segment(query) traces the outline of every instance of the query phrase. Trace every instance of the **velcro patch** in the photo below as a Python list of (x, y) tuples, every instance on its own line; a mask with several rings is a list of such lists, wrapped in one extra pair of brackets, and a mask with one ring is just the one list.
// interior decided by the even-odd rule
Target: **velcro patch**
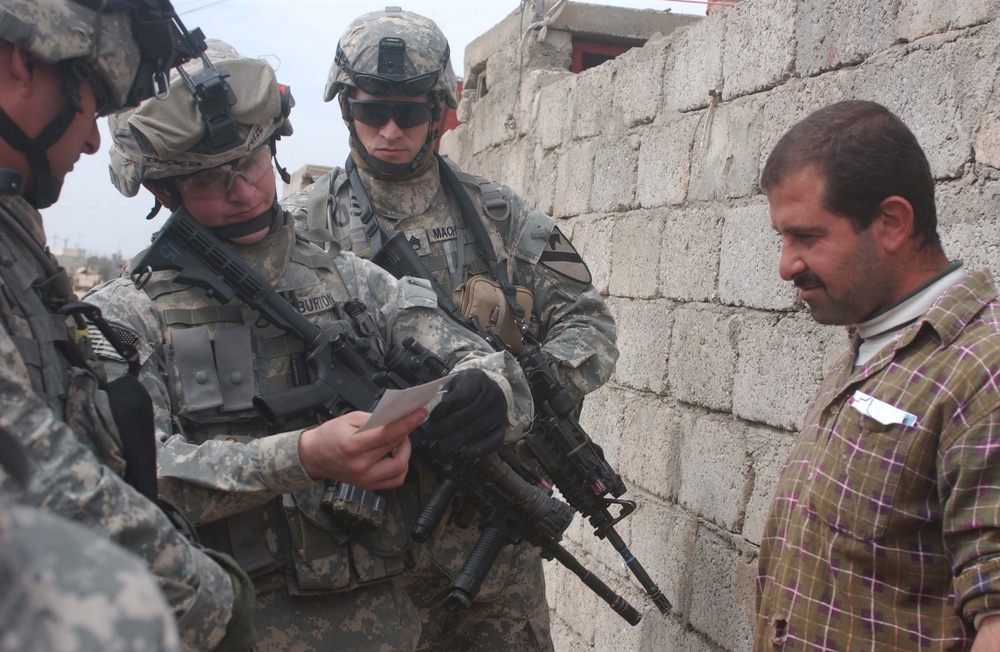
[(336, 301), (332, 293), (327, 292), (322, 294), (303, 297), (297, 297), (292, 303), (296, 310), (302, 315), (307, 316), (335, 309), (336, 305)]
[(564, 276), (581, 283), (589, 285), (592, 281), (592, 276), (586, 264), (573, 246), (571, 242), (558, 228), (554, 228), (551, 233), (539, 259), (540, 264)]
[(417, 254), (421, 256), (426, 256), (431, 254), (429, 244), (428, 235), (425, 229), (422, 228), (406, 229), (404, 232), (406, 239)]
[(427, 230), (427, 236), (429, 241), (433, 243), (448, 240), (457, 239), (458, 231), (454, 224), (449, 224), (438, 227), (433, 227)]

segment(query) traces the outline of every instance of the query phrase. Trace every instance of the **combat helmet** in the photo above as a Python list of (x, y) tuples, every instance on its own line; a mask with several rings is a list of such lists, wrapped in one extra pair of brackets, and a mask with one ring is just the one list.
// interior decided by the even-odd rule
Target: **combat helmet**
[[(226, 77), (233, 96), (228, 112), (235, 126), (232, 137), (220, 139), (202, 117), (197, 98), (185, 90), (186, 77), (178, 70), (171, 75), (169, 96), (165, 99), (146, 101), (136, 108), (110, 117), (109, 122), (113, 146), (110, 152), (110, 171), (113, 184), (124, 196), (135, 197), (142, 182), (180, 177), (222, 165), (240, 158), (259, 146), (268, 145), (274, 150), (274, 140), (293, 133), (289, 115), (294, 102), (288, 87), (278, 83), (273, 69), (265, 60), (243, 57), (227, 43), (209, 39), (206, 56), (220, 74)], [(205, 66), (201, 61), (193, 61), (182, 67), (187, 77), (197, 78)]]
[(103, 115), (131, 106), (163, 90), (163, 83), (170, 68), (196, 55), (205, 45), (200, 29), (189, 33), (180, 22), (168, 0), (5, 0), (0, 6), (0, 38), (24, 50), (40, 61), (60, 68), (65, 101), (62, 109), (36, 138), (29, 138), (7, 113), (0, 109), (0, 132), (7, 143), (25, 155), (34, 179), (33, 196), (27, 198), (39, 209), (55, 203), (63, 181), (52, 176), (46, 151), (63, 136), (77, 113), (81, 112), (80, 83), (95, 81), (96, 113)]
[(372, 95), (385, 95), (396, 91), (411, 95), (431, 94), (440, 105), (446, 104), (454, 110), (458, 105), (457, 81), (450, 59), (450, 47), (446, 38), (435, 22), (415, 13), (404, 11), (399, 7), (388, 7), (384, 10), (363, 15), (351, 22), (338, 43), (335, 61), (329, 73), (324, 96), (324, 101), (330, 101), (343, 91), (351, 87), (358, 87)]

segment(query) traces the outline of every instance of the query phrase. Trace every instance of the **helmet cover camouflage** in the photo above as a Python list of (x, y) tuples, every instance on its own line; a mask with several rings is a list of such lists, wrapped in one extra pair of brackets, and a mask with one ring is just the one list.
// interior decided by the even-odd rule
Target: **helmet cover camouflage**
[[(215, 67), (229, 71), (228, 82), (236, 97), (236, 103), (229, 108), (239, 127), (239, 144), (220, 151), (211, 150), (204, 139), (205, 127), (195, 100), (176, 71), (171, 74), (169, 97), (163, 100), (149, 99), (136, 108), (110, 117), (109, 124), (112, 140), (110, 171), (112, 182), (124, 196), (135, 196), (142, 181), (175, 177), (219, 166), (241, 157), (273, 136), (288, 136), (293, 131), (287, 114), (293, 104), (286, 87), (279, 86), (273, 69), (266, 61), (244, 57), (226, 43), (209, 39), (206, 54)], [(203, 69), (202, 61), (194, 60), (183, 66), (193, 76)]]
[(338, 58), (331, 67), (325, 89), (324, 100), (330, 101), (346, 88), (356, 86), (345, 66), (355, 73), (378, 75), (380, 44), (384, 38), (401, 39), (405, 44), (403, 79), (409, 79), (441, 70), (437, 82), (429, 92), (439, 95), (448, 106), (454, 109), (458, 107), (457, 80), (451, 64), (447, 39), (434, 21), (414, 13), (402, 10), (398, 7), (388, 7), (383, 11), (368, 13), (352, 21), (338, 43)]
[(4, 0), (0, 7), (0, 38), (23, 49), (41, 61), (51, 64), (78, 59), (84, 60), (105, 83), (110, 91), (113, 104), (117, 108), (123, 107), (134, 82), (141, 58), (140, 52), (133, 38), (129, 14), (123, 11), (103, 12), (94, 10), (71, 0)]

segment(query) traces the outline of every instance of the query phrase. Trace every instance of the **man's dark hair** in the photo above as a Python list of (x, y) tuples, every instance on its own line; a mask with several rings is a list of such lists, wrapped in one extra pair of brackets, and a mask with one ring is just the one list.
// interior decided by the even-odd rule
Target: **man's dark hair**
[(861, 232), (869, 227), (886, 197), (897, 195), (907, 200), (914, 209), (914, 234), (922, 246), (939, 244), (934, 193), (934, 182), (927, 158), (913, 134), (899, 118), (881, 105), (870, 101), (842, 101), (816, 111), (792, 127), (778, 142), (768, 158), (759, 183), (764, 193), (773, 188), (793, 173), (813, 164), (826, 180), (826, 191), (822, 203), (827, 210), (850, 219), (855, 230)]

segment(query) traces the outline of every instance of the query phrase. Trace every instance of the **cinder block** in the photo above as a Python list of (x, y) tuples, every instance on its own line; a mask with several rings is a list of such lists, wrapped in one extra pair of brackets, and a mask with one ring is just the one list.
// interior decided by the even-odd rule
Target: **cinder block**
[(895, 26), (900, 0), (873, 2), (869, 0), (840, 0), (834, 4), (827, 0), (799, 0), (795, 34), (797, 45), (795, 69), (798, 75), (804, 77), (862, 62), (872, 54), (891, 46), (895, 38)]
[(705, 527), (700, 527), (697, 539), (690, 624), (726, 650), (732, 652), (749, 652), (752, 648), (752, 639), (755, 622), (755, 591), (756, 557), (748, 551), (735, 548), (731, 541), (720, 537)]
[(635, 135), (604, 142), (596, 150), (594, 159), (593, 180), (590, 196), (592, 210), (596, 212), (616, 212), (625, 211), (635, 207), (639, 148), (639, 138)]
[(579, 421), (581, 425), (604, 450), (609, 460), (617, 460), (623, 434), (624, 416), (628, 405), (633, 400), (634, 394), (609, 382), (585, 397)]
[(661, 91), (667, 53), (667, 43), (661, 39), (648, 41), (643, 47), (630, 50), (619, 57), (615, 62), (618, 78), (615, 88), (614, 105), (624, 127), (628, 128), (652, 122), (659, 110), (661, 102)]
[(638, 203), (645, 208), (681, 204), (686, 198), (690, 176), (692, 143), (699, 123), (698, 116), (685, 116), (662, 127), (646, 127), (640, 132), (641, 140), (638, 163), (637, 194)]
[(1000, 169), (1000, 87), (996, 87), (984, 111), (974, 145), (976, 161), (980, 164)]
[(590, 212), (591, 183), (594, 176), (594, 154), (599, 145), (596, 141), (588, 141), (560, 148), (553, 215), (558, 216), (572, 216)]
[(665, 224), (661, 254), (661, 269), (660, 292), (664, 297), (684, 301), (709, 301), (717, 297), (717, 281), (719, 273), (723, 207), (717, 204), (695, 204), (664, 213)]
[(610, 293), (616, 296), (634, 298), (653, 298), (657, 296), (659, 286), (660, 252), (656, 246), (649, 246), (645, 243), (661, 243), (664, 224), (661, 216), (646, 211), (636, 211), (611, 220), (612, 226), (611, 256), (615, 262), (612, 268), (609, 285)]
[(636, 301), (615, 299), (611, 304), (618, 326), (618, 346), (620, 354), (616, 365), (615, 378), (620, 385), (638, 390), (647, 390), (662, 395), (667, 391), (667, 360), (669, 353), (670, 335), (673, 323), (673, 303), (664, 300)]
[(570, 220), (573, 224), (573, 234), (572, 239), (573, 245), (586, 263), (591, 273), (594, 287), (603, 295), (607, 295), (612, 266), (611, 245), (614, 222), (601, 216), (590, 215)]
[(974, 139), (1000, 70), (1000, 21), (993, 22), (961, 33), (927, 37), (915, 43), (896, 47), (874, 56), (857, 68), (838, 73), (836, 77), (846, 96), (877, 101), (896, 113), (912, 129), (926, 154), (935, 178), (954, 178), (962, 175), (965, 165), (971, 161)]
[(514, 133), (508, 133), (504, 126), (511, 108), (510, 102), (515, 90), (515, 81), (495, 86), (490, 93), (472, 103), (470, 107), (471, 119), (470, 123), (473, 127), (472, 149), (477, 154), (488, 148), (501, 144), (505, 141), (513, 138)]
[(761, 125), (767, 112), (766, 99), (756, 96), (739, 99), (699, 112), (700, 122), (695, 133), (691, 155), (691, 174), (688, 191), (688, 201), (705, 201), (731, 198), (750, 197), (758, 192), (762, 143)]
[(669, 382), (674, 396), (677, 400), (729, 413), (732, 408), (732, 394), (737, 352), (738, 317), (731, 313), (725, 313), (715, 310), (682, 308), (676, 311), (672, 334), (671, 352), (668, 363)]
[[(698, 525), (698, 518), (675, 505), (663, 504), (657, 501), (640, 501), (638, 509), (629, 518), (631, 529), (630, 549), (654, 582), (673, 605), (675, 616), (684, 617), (690, 613), (690, 595)], [(636, 579), (629, 573), (629, 583), (637, 593), (646, 594)], [(659, 612), (653, 606), (649, 616), (660, 618)], [(642, 598), (642, 603), (647, 606), (649, 598)]]
[(609, 63), (582, 72), (577, 75), (577, 83), (575, 92), (572, 98), (573, 114), (571, 123), (572, 137), (577, 140), (590, 138), (611, 131), (617, 131), (611, 125), (620, 125), (622, 121), (614, 119), (612, 100), (615, 86), (615, 67)]
[(773, 310), (790, 310), (798, 305), (798, 293), (793, 284), (781, 279), (778, 272), (781, 249), (781, 242), (771, 225), (768, 207), (763, 196), (757, 196), (751, 204), (726, 210), (724, 216), (719, 273), (719, 298), (725, 305), (744, 306)]
[(728, 417), (706, 415), (696, 420), (693, 430), (685, 434), (681, 450), (681, 483), (679, 502), (698, 516), (715, 523), (732, 532), (738, 531), (743, 513), (748, 489), (747, 471), (749, 464), (745, 424)]
[(977, 0), (973, 2), (956, 2), (952, 0), (902, 0), (897, 19), (897, 37), (910, 41), (932, 34), (976, 25), (995, 19), (1000, 13), (1000, 0)]
[[(592, 643), (587, 642), (578, 632), (571, 628), (571, 623), (565, 620), (558, 615), (554, 613), (551, 615), (550, 628), (550, 636), (555, 650), (573, 650), (578, 652), (582, 652), (593, 649)], [(578, 624), (575, 618), (572, 624)], [(551, 597), (548, 603), (552, 603)]]
[(795, 440), (795, 434), (759, 427), (749, 427), (747, 433), (747, 437), (751, 461), (753, 484), (744, 519), (743, 534), (747, 541), (759, 546), (762, 537), (767, 516), (781, 470)]
[(621, 452), (617, 457), (619, 464), (615, 467), (630, 489), (640, 487), (663, 499), (674, 499), (680, 487), (679, 451), (684, 435), (681, 417), (671, 408), (669, 403), (653, 395), (640, 393), (626, 403), (624, 428), (627, 434), (621, 441)]
[(570, 133), (570, 121), (572, 106), (572, 101), (566, 101), (574, 96), (577, 76), (568, 76), (541, 89), (538, 95), (537, 108), (537, 115), (534, 119), (534, 127), (532, 131), (532, 136), (537, 139), (545, 149), (552, 149), (561, 145), (567, 140)]
[(788, 78), (794, 65), (795, 13), (798, 3), (785, 0), (756, 0), (737, 4), (727, 11), (726, 29), (723, 46), (723, 72), (725, 80), (723, 99), (727, 100), (744, 95), (775, 87)]
[(446, 155), (464, 169), (468, 166), (473, 154), (472, 144), (473, 136), (472, 130), (465, 124), (459, 124), (458, 126), (442, 135), (439, 150), (441, 154)]
[(805, 313), (782, 318), (747, 315), (741, 319), (739, 342), (739, 355), (734, 386), (734, 415), (740, 418), (790, 430), (797, 429), (822, 377), (824, 353), (828, 346), (842, 344), (845, 335), (842, 328), (820, 327)]
[(996, 236), (1000, 219), (1000, 179), (990, 177), (978, 178), (970, 175), (964, 179), (938, 184), (936, 192), (939, 226), (938, 230), (945, 251), (950, 259), (962, 259), (968, 269), (987, 267), (1000, 277), (1000, 240)]
[(670, 120), (669, 111), (688, 111), (707, 107), (711, 100), (710, 90), (720, 92), (723, 87), (722, 68), (726, 13), (718, 13), (676, 31), (668, 37), (669, 48), (663, 82), (663, 112)]

